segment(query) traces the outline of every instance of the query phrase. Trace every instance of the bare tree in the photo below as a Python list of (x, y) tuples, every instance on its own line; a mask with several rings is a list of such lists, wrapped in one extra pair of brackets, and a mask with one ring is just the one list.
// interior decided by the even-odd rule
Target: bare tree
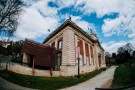
[(21, 1), (19, 0), (0, 0), (0, 33), (5, 33), (0, 35), (8, 36), (8, 37), (13, 34), (16, 30), (18, 23), (18, 21), (17, 21), (21, 12), (22, 12), (22, 5), (23, 5)]

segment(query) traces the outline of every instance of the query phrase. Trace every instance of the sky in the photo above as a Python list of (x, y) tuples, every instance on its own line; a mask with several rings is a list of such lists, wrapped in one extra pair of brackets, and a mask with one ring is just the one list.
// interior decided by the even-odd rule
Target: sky
[[(71, 16), (71, 20), (74, 22), (85, 31), (88, 33), (91, 33), (88, 29), (88, 27), (92, 29), (94, 33), (98, 36), (98, 38), (106, 52), (116, 52), (118, 48), (127, 43), (132, 43), (133, 47), (135, 44), (135, 0), (21, 0), (23, 1), (25, 5), (22, 10), (24, 10), (20, 16), (19, 20), (19, 25), (16, 32), (14, 33), (16, 39), (24, 39), (26, 38), (34, 40), (38, 42), (43, 42), (44, 39), (67, 19)], [(49, 28), (50, 32), (47, 32)]]

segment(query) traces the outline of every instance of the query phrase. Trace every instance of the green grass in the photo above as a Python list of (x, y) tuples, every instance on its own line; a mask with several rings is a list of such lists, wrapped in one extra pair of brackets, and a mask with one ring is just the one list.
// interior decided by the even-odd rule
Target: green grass
[(114, 76), (113, 83), (112, 87), (118, 87), (128, 85), (135, 83), (135, 67), (130, 67), (118, 66), (120, 67), (116, 68)]
[(33, 76), (18, 74), (13, 72), (7, 71), (6, 70), (0, 71), (0, 76), (7, 80), (19, 85), (31, 88), (46, 90), (54, 90), (67, 87), (72, 86), (87, 80), (93, 77), (103, 71), (103, 69), (99, 69), (101, 70), (97, 70), (95, 71), (81, 76), (81, 78), (78, 78), (74, 76), (75, 77), (61, 77), (63, 76), (59, 77), (45, 77)]

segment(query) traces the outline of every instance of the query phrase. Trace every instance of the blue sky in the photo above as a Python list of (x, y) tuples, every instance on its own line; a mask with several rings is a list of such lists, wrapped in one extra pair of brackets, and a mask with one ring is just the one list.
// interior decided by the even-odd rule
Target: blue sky
[[(116, 52), (118, 47), (124, 45), (129, 42), (135, 45), (135, 1), (133, 0), (83, 0), (22, 0), (26, 5), (27, 6), (23, 7), (24, 11), (21, 15), (19, 21), (19, 25), (15, 34), (15, 38), (18, 39), (23, 39), (27, 38), (40, 42), (42, 42), (46, 37), (59, 26), (67, 19), (71, 16), (72, 20), (73, 21), (85, 31), (89, 33), (88, 28), (89, 27), (96, 33), (98, 37), (100, 42), (102, 42), (102, 46), (104, 47), (106, 51), (111, 52)], [(47, 32), (50, 28), (51, 32)]]

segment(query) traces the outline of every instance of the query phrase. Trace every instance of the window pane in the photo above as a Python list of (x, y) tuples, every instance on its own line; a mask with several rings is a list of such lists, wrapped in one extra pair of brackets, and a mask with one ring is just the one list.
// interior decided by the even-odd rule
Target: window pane
[(86, 65), (89, 65), (88, 57), (86, 57)]
[(62, 41), (59, 41), (58, 44), (58, 49), (61, 49), (62, 47)]
[(80, 66), (84, 65), (83, 64), (82, 59), (82, 55), (80, 55)]

